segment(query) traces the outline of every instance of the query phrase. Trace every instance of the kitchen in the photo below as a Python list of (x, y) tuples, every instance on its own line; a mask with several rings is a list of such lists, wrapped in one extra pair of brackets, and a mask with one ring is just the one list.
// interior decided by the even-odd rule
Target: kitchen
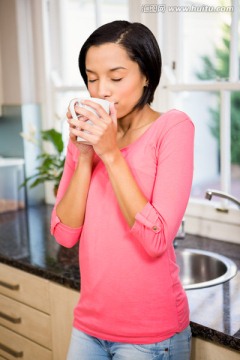
[[(26, 190), (25, 210), (6, 211), (0, 215), (1, 271), (1, 282), (9, 284), (14, 289), (20, 284), (20, 293), (16, 296), (17, 291), (1, 286), (1, 297), (3, 301), (1, 312), (9, 313), (8, 306), (12, 305), (10, 313), (14, 315), (13, 325), (9, 325), (9, 319), (2, 318), (1, 327), (5, 341), (0, 348), (0, 357), (10, 359), (17, 357), (31, 359), (30, 354), (36, 352), (41, 359), (64, 359), (72, 321), (72, 309), (77, 300), (80, 287), (77, 260), (77, 249), (65, 250), (55, 243), (49, 232), (49, 222), (54, 197), (51, 183)], [(61, 131), (63, 125), (61, 119), (66, 107), (64, 98), (71, 98), (73, 91), (87, 93), (83, 86), (60, 84), (55, 72), (49, 73), (50, 62), (58, 69), (61, 56), (51, 57), (45, 42), (48, 37), (45, 12), (57, 14), (55, 24), (51, 23), (51, 36), (59, 36), (60, 21), (64, 7), (58, 7), (58, 3), (53, 1), (10, 1), (2, 0), (0, 4), (1, 68), (1, 83), (0, 154), (3, 158), (24, 159), (26, 176), (31, 176), (36, 169), (36, 158), (39, 154), (39, 149), (31, 143), (22, 140), (19, 132), (28, 133), (32, 125), (37, 131), (54, 127)], [(227, 283), (208, 288), (187, 291), (192, 313), (193, 346), (192, 359), (224, 359), (228, 357), (233, 360), (239, 357), (239, 342), (240, 316), (237, 304), (240, 296), (239, 273)], [(178, 248), (199, 248), (224, 255), (232, 259), (239, 268), (240, 224), (240, 211), (232, 202), (227, 203), (214, 196), (210, 202), (205, 199), (203, 192), (200, 198), (191, 200), (185, 215), (185, 240), (178, 240)], [(172, 84), (167, 77), (171, 75), (166, 68), (160, 93), (165, 93), (161, 98), (164, 108), (173, 102), (178, 106), (181, 98), (184, 106), (186, 101), (184, 96), (178, 96), (177, 84)], [(136, 4), (130, 3), (130, 18), (134, 20), (138, 15), (141, 21), (151, 22), (151, 26), (156, 26), (156, 14), (136, 12)], [(28, 313), (29, 308), (34, 309), (26, 325), (23, 320), (19, 331), (15, 330), (19, 320), (15, 309), (16, 305), (23, 309), (23, 313)], [(228, 160), (221, 165), (225, 171), (222, 177), (223, 190), (228, 190), (231, 171)], [(15, 176), (16, 166), (9, 166), (13, 174), (7, 177), (7, 182), (13, 181), (12, 188), (17, 188), (22, 180)], [(230, 84), (221, 83), (225, 106), (228, 100), (224, 98), (227, 86), (239, 89), (239, 72), (238, 79)], [(31, 321), (36, 315), (42, 325), (41, 332), (36, 330), (36, 325)], [(62, 107), (57, 115), (54, 106), (60, 102)], [(27, 344), (23, 356), (21, 348), (22, 341)], [(235, 196), (239, 198), (239, 181), (237, 183)], [(56, 43), (52, 43), (52, 48), (60, 55)], [(190, 91), (190, 85), (182, 86), (183, 91)], [(170, 64), (173, 54), (170, 50), (168, 55)], [(20, 341), (16, 348), (11, 347), (15, 342)], [(222, 211), (216, 211), (215, 205), (220, 206)], [(7, 166), (2, 166), (1, 173), (6, 170)], [(226, 155), (226, 144), (224, 144), (224, 154)], [(192, 96), (197, 98), (198, 92)], [(64, 318), (58, 315), (64, 313)], [(222, 111), (226, 111), (227, 105)]]

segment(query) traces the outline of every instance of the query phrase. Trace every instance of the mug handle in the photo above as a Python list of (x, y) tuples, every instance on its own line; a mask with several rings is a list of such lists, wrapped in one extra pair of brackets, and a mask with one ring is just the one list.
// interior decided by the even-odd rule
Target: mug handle
[(71, 100), (69, 105), (69, 109), (73, 119), (75, 120), (78, 119), (79, 115), (78, 117), (75, 111), (75, 106), (78, 102), (78, 104), (81, 103), (81, 99), (79, 98), (75, 98)]

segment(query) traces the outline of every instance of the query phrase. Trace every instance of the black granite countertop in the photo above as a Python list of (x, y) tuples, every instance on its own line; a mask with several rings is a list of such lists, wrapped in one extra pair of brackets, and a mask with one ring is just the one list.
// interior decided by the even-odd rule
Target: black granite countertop
[[(51, 205), (42, 205), (22, 210), (0, 214), (0, 262), (1, 262), (73, 289), (80, 290), (81, 284), (79, 273), (78, 258), (78, 245), (70, 249), (66, 249), (57, 244), (49, 232), (52, 207)], [(240, 272), (236, 276), (227, 283), (203, 289), (191, 290), (187, 291), (191, 314), (190, 316), (193, 335), (221, 344), (235, 350), (240, 351)], [(240, 270), (240, 245), (230, 243), (191, 235), (187, 235), (185, 239), (178, 244), (179, 248), (189, 248), (202, 249), (219, 253), (232, 259)]]

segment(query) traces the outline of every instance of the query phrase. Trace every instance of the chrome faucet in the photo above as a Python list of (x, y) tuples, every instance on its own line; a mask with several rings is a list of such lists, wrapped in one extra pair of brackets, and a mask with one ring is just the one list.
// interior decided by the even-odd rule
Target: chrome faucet
[(212, 196), (216, 196), (227, 199), (227, 200), (231, 201), (236, 204), (240, 209), (240, 200), (239, 200), (235, 197), (230, 195), (230, 194), (220, 191), (212, 189), (208, 189), (207, 191), (206, 189), (205, 197), (206, 199), (211, 200), (212, 198)]
[(178, 240), (182, 240), (184, 239), (186, 234), (185, 233), (185, 218), (183, 218), (181, 222), (181, 224), (175, 238), (174, 239), (174, 243), (173, 241), (174, 248), (177, 248), (178, 242)]

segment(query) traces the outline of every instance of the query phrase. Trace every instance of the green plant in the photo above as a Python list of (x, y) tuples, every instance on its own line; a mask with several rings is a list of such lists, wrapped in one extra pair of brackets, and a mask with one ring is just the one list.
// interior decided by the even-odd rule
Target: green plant
[[(197, 77), (202, 80), (208, 80), (215, 79), (224, 80), (228, 79), (229, 75), (229, 64), (230, 42), (230, 25), (224, 24), (222, 29), (223, 33), (222, 42), (221, 46), (215, 47), (215, 58), (218, 60), (215, 62), (208, 56), (202, 56), (203, 70), (196, 73)], [(231, 163), (240, 165), (240, 96), (240, 92), (232, 92), (231, 97)], [(219, 110), (220, 106), (220, 99), (218, 95), (218, 105), (216, 109), (211, 108), (209, 109), (211, 116), (210, 130), (213, 136), (217, 139), (219, 148), (220, 148), (220, 114)]]
[[(36, 187), (37, 185), (46, 181), (53, 181), (54, 185), (54, 190), (56, 191), (59, 185), (60, 180), (62, 176), (65, 161), (64, 150), (64, 145), (61, 133), (53, 129), (41, 131), (41, 139), (53, 145), (55, 151), (54, 155), (43, 150), (40, 155), (36, 156), (39, 164), (36, 168), (36, 173), (26, 178), (22, 185), (23, 186), (30, 182), (30, 188)], [(36, 143), (34, 139), (24, 134), (20, 134), (29, 141)]]

